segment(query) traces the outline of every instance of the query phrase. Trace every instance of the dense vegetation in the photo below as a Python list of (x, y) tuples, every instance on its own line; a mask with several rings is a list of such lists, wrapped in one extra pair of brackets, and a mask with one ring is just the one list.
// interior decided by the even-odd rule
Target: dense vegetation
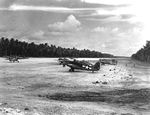
[(13, 38), (10, 39), (2, 37), (1, 39), (0, 37), (0, 56), (9, 56), (14, 55), (26, 57), (113, 57), (112, 55), (108, 54), (102, 54), (101, 52), (86, 50), (79, 50), (75, 48), (67, 48), (57, 47), (54, 45), (50, 45), (50, 47), (47, 43), (43, 44), (35, 44), (34, 42), (30, 43), (28, 43), (24, 41), (23, 42)]
[(137, 52), (137, 53), (132, 55), (132, 59), (133, 58), (137, 60), (148, 62), (150, 62), (150, 41), (147, 41), (145, 46), (138, 51)]

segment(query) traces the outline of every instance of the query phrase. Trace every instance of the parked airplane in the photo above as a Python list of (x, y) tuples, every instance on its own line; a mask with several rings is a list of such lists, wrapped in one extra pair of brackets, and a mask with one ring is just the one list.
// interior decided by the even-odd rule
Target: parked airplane
[(117, 63), (117, 60), (113, 59), (100, 59), (101, 64), (103, 65), (107, 64), (112, 65), (117, 65), (118, 61)]
[(60, 65), (63, 65), (64, 62), (73, 61), (75, 59), (73, 58), (59, 58), (58, 61)]
[(75, 59), (73, 60), (69, 60), (65, 61), (67, 60), (63, 61), (63, 66), (67, 66), (70, 67), (70, 71), (69, 69), (70, 72), (74, 72), (75, 69), (81, 70), (92, 71), (92, 72), (97, 71), (100, 69), (100, 62), (99, 61), (94, 64), (94, 65), (88, 62), (83, 60), (84, 61), (80, 61)]
[(10, 57), (7, 59), (11, 62), (16, 62), (14, 61), (19, 62), (19, 58), (16, 56), (14, 57)]
[(14, 56), (7, 56), (5, 57), (7, 61), (8, 60), (11, 62), (19, 62), (19, 59), (27, 59), (27, 57)]

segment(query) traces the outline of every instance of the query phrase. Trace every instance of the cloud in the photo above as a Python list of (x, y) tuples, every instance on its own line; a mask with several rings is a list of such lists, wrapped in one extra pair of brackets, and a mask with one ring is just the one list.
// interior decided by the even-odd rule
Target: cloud
[(113, 9), (109, 10), (109, 9), (100, 8), (95, 10), (95, 12), (90, 14), (91, 15), (87, 15), (83, 16), (85, 15), (81, 16), (85, 18), (84, 19), (88, 20), (97, 21), (106, 21), (104, 22), (108, 21), (106, 22), (111, 21), (127, 21), (132, 23), (143, 22), (145, 22), (143, 21), (147, 19), (144, 17), (148, 16), (143, 12), (145, 12), (144, 8), (141, 9), (139, 5), (140, 3), (138, 4), (134, 4), (127, 6), (117, 7)]
[(17, 11), (41, 11), (54, 12), (58, 12), (56, 11), (63, 12), (70, 12), (81, 11), (85, 11), (96, 10), (100, 8), (70, 8), (66, 7), (54, 6), (42, 6), (38, 5), (40, 6), (32, 5), (25, 5), (17, 4), (13, 4), (8, 7), (0, 7), (0, 10), (4, 10)]
[(37, 37), (45, 36), (43, 35), (45, 34), (44, 31), (40, 30), (38, 31), (33, 33), (32, 36)]
[(96, 4), (94, 3), (98, 4), (102, 4), (113, 5), (117, 5), (128, 4), (126, 5), (131, 4), (138, 2), (136, 1), (138, 0), (123, 0), (125, 1), (121, 0), (81, 0), (87, 3)]
[(7, 7), (13, 4), (17, 4), (21, 6), (22, 5), (38, 6), (52, 6), (61, 7), (76, 8), (99, 8), (97, 7), (102, 8), (111, 8), (116, 7), (116, 5), (106, 4), (94, 3), (86, 2), (86, 0), (0, 0), (0, 7), (3, 6), (1, 7), (5, 6), (4, 7), (6, 6)]
[(93, 29), (92, 32), (104, 32), (108, 30), (104, 27), (97, 27)]
[(27, 10), (31, 11), (29, 10), (40, 11), (50, 11), (53, 12), (51, 11), (55, 12), (57, 11), (61, 12), (59, 11), (64, 12), (69, 12), (74, 11), (70, 9), (65, 7), (55, 7), (49, 6), (51, 7), (47, 6), (34, 6), (24, 5), (15, 4), (11, 5), (8, 9), (9, 10), (15, 11), (24, 10), (29, 11)]
[(129, 10), (125, 10), (127, 9), (125, 7), (124, 10), (119, 10), (124, 8), (120, 8), (121, 9), (110, 10), (112, 11), (104, 9), (99, 9), (95, 10), (95, 12), (85, 15), (84, 14), (79, 16), (81, 17), (81, 18), (85, 20), (94, 21), (101, 21), (106, 22), (117, 21), (115, 22), (120, 21), (127, 21), (131, 23), (135, 23), (140, 22), (140, 21), (137, 16), (135, 16), (133, 12), (129, 12)]
[(118, 32), (119, 30), (119, 28), (117, 27), (115, 28), (114, 29), (113, 27), (112, 32)]
[(102, 48), (106, 48), (106, 44), (105, 46), (104, 42), (101, 46)]
[[(43, 5), (35, 5), (31, 4), (27, 5), (23, 3), (19, 4), (18, 3), (14, 3), (10, 5), (8, 6), (10, 7), (1, 7), (0, 5), (0, 10), (4, 10), (17, 11), (40, 11), (55, 12), (59, 11), (60, 12), (74, 12), (89, 11), (97, 11), (103, 9), (104, 11), (107, 10), (112, 7), (112, 8), (115, 6), (99, 5), (94, 4), (97, 6), (94, 6), (90, 4), (85, 4), (84, 2), (84, 4), (81, 2), (77, 2), (77, 4), (74, 0), (74, 2), (69, 1), (68, 3), (67, 1), (61, 4), (59, 4), (60, 3), (56, 2), (58, 4)], [(67, 4), (68, 4), (69, 2), (69, 5), (64, 5)], [(61, 1), (59, 2), (61, 3)]]
[(129, 19), (134, 17), (134, 15), (128, 14), (122, 14), (121, 17), (123, 19)]
[(17, 1), (15, 0), (0, 0), (0, 7), (4, 8), (8, 7), (15, 2)]
[(104, 14), (100, 14), (99, 16), (103, 16), (104, 17), (105, 18), (98, 17), (97, 18), (95, 17), (89, 17), (84, 19), (92, 21), (98, 21), (103, 22), (101, 21), (106, 22), (108, 22), (117, 21), (115, 22), (120, 21), (127, 21), (129, 20), (121, 19), (121, 16), (119, 14), (118, 16), (114, 15), (110, 15), (106, 17), (105, 17), (104, 16), (106, 16)]
[(97, 27), (93, 29), (92, 28), (92, 32), (102, 32), (113, 33), (117, 33), (119, 30), (119, 28), (117, 27), (112, 28), (108, 27), (98, 27), (100, 26)]
[(78, 21), (74, 15), (69, 15), (71, 16), (68, 16), (66, 20), (63, 22), (57, 22), (53, 24), (49, 24), (48, 26), (50, 31), (55, 32), (72, 32), (77, 31), (81, 28), (81, 24), (79, 20)]

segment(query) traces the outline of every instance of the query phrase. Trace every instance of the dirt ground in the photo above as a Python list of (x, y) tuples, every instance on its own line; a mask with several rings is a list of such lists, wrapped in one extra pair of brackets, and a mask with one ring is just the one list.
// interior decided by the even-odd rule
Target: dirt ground
[[(134, 61), (129, 58), (118, 59), (118, 65), (107, 65), (101, 66), (101, 69), (97, 72), (91, 73), (93, 72), (84, 71), (68, 72), (69, 68), (58, 64), (57, 58), (36, 58), (22, 59), (18, 64), (17, 62), (13, 63), (10, 62), (4, 58), (0, 58), (0, 115), (150, 115), (150, 65), (145, 63)], [(95, 63), (97, 59), (86, 59), (93, 63)]]

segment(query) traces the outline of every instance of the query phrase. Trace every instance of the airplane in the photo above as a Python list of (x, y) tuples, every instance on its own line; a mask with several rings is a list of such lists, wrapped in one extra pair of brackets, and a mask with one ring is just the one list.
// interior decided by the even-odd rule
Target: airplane
[(10, 57), (7, 59), (11, 62), (15, 62), (15, 61), (19, 63), (19, 59), (16, 55), (15, 57)]
[(19, 62), (19, 59), (27, 59), (27, 57), (14, 56), (7, 56), (5, 57), (7, 61), (8, 60), (11, 62)]
[[(64, 62), (73, 61), (75, 59), (73, 58), (68, 58), (64, 57), (66, 58), (59, 58), (58, 61), (60, 65), (63, 65)], [(65, 66), (65, 65), (64, 64), (64, 66)]]
[(64, 68), (66, 66), (70, 67), (69, 71), (72, 72), (74, 72), (75, 69), (80, 70), (93, 71), (91, 72), (98, 71), (100, 68), (100, 61), (96, 62), (94, 65), (90, 63), (87, 61), (81, 60), (83, 61), (81, 61), (74, 59), (73, 61), (71, 60), (64, 61), (63, 64)]
[(117, 60), (113, 59), (100, 59), (101, 64), (104, 65), (106, 64), (111, 65), (117, 65), (118, 61), (117, 63)]

